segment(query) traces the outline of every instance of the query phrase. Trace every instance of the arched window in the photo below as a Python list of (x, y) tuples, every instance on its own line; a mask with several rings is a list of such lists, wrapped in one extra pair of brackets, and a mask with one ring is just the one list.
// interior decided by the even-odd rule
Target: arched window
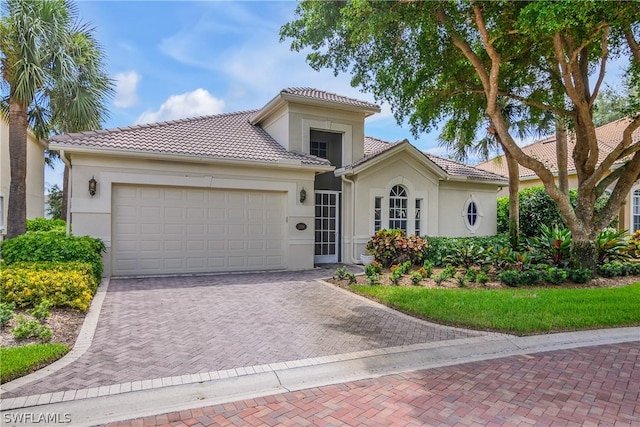
[(389, 207), (389, 229), (400, 229), (407, 232), (407, 212), (408, 196), (405, 187), (400, 185), (396, 185), (390, 190)]

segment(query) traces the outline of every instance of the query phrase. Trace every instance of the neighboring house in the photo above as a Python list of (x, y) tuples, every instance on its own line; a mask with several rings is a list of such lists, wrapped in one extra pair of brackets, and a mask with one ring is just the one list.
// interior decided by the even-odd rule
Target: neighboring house
[[(496, 234), (496, 191), (507, 183), (504, 177), (420, 152), (406, 141), (391, 144), (364, 136), (364, 119), (380, 110), (378, 105), (314, 89), (292, 88), (282, 90), (261, 109), (152, 124), (58, 136), (51, 139), (51, 148), (59, 150), (71, 163), (71, 220), (75, 234), (101, 237), (109, 248), (105, 260), (106, 275), (146, 275), (282, 269), (296, 270), (313, 268), (314, 263), (355, 262), (377, 228), (401, 228), (410, 233), (450, 236), (489, 235)], [(90, 179), (95, 179), (97, 189), (92, 196), (88, 188)]]
[[(596, 134), (600, 149), (598, 165), (622, 140), (622, 134), (630, 122), (630, 118), (623, 118), (596, 128)], [(556, 139), (552, 136), (522, 147), (524, 153), (544, 163), (557, 177), (558, 173)], [(619, 227), (633, 232), (640, 229), (640, 183), (636, 183), (620, 211), (619, 218)], [(503, 156), (498, 156), (490, 160), (476, 165), (477, 168), (497, 174), (508, 176), (507, 166)], [(536, 186), (543, 186), (542, 182), (536, 174), (530, 169), (520, 166), (519, 170), (520, 180), (520, 188)], [(577, 174), (571, 155), (575, 145), (569, 133), (567, 146), (569, 155), (568, 168), (569, 188), (577, 188), (578, 184)], [(640, 128), (632, 134), (632, 143), (640, 142)], [(508, 196), (508, 187), (504, 187), (498, 196)], [(613, 168), (617, 167), (622, 163), (616, 163)]]
[[(26, 188), (26, 196), (27, 218), (30, 219), (44, 216), (44, 166), (46, 143), (39, 141), (31, 131), (28, 131), (27, 140), (27, 165)], [(8, 202), (9, 196), (11, 177), (9, 151), (9, 124), (4, 119), (0, 118), (0, 234), (3, 238), (6, 234), (7, 224)]]

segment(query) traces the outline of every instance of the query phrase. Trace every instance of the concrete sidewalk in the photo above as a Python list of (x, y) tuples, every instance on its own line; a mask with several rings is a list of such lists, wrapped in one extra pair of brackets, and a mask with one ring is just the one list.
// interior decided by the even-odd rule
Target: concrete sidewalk
[[(54, 414), (70, 417), (70, 425), (90, 426), (225, 403), (365, 379), (374, 378), (395, 374), (527, 354), (629, 342), (638, 343), (640, 339), (640, 327), (564, 333), (530, 337), (488, 336), (353, 353), (337, 356), (333, 359), (306, 360), (263, 366), (261, 371), (238, 368), (217, 373), (218, 378), (195, 377), (195, 381), (181, 384), (181, 378), (164, 378), (157, 384), (140, 384), (141, 390), (111, 394), (105, 389), (104, 395), (79, 399), (78, 396), (68, 397), (69, 401), (62, 401), (40, 405), (38, 401), (26, 402), (7, 400), (2, 402), (2, 419), (5, 426), (44, 425), (40, 422), (27, 422), (39, 416)], [(14, 405), (22, 408), (10, 409)]]

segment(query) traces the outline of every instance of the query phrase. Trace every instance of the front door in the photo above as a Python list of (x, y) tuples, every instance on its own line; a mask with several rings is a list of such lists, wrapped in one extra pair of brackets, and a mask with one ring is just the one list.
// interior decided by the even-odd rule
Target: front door
[(334, 263), (338, 262), (338, 234), (339, 226), (338, 222), (339, 202), (339, 192), (335, 191), (315, 191), (315, 250), (314, 263)]

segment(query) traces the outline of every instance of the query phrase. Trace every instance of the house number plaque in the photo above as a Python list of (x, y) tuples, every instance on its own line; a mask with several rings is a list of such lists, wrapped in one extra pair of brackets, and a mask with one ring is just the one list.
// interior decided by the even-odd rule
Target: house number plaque
[(297, 228), (295, 229), (302, 231), (307, 229), (307, 225), (305, 223), (299, 222), (301, 223), (297, 223), (295, 227)]

